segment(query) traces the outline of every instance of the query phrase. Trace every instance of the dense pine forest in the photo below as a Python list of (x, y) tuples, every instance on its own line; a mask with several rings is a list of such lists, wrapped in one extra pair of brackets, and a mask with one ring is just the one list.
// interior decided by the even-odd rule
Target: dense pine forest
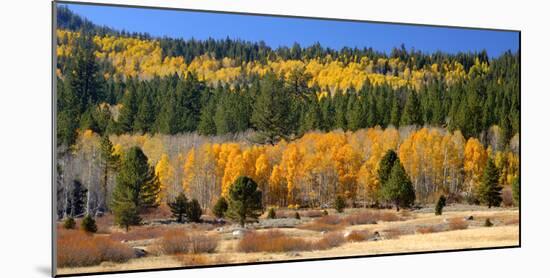
[(519, 143), (520, 122), (519, 53), (508, 51), (497, 57), (489, 57), (485, 51), (474, 53), (424, 53), (402, 45), (387, 53), (368, 48), (329, 49), (317, 43), (313, 45), (272, 48), (261, 42), (250, 42), (227, 38), (203, 40), (153, 37), (147, 34), (126, 32), (96, 25), (60, 6), (57, 11), (56, 85), (57, 103), (57, 189), (59, 218), (111, 211), (119, 189), (141, 160), (142, 172), (149, 196), (144, 206), (159, 206), (171, 201), (181, 192), (198, 201), (201, 207), (210, 209), (221, 196), (227, 196), (231, 186), (240, 175), (252, 178), (261, 190), (263, 206), (318, 207), (333, 203), (335, 196), (343, 199), (347, 206), (377, 206), (389, 201), (384, 186), (384, 163), (395, 154), (390, 163), (398, 161), (411, 184), (416, 203), (434, 203), (440, 195), (446, 195), (449, 202), (466, 202), (496, 205), (487, 200), (486, 186), (496, 186), (503, 202), (512, 205), (512, 192), (519, 192)]

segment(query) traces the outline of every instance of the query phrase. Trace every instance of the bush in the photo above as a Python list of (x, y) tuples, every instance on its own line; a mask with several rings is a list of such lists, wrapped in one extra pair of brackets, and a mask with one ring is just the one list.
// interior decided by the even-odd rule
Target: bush
[(187, 208), (187, 216), (189, 220), (189, 221), (198, 223), (199, 222), (201, 221), (202, 211), (200, 204), (199, 204), (198, 200), (194, 199), (192, 201), (188, 203)]
[(318, 231), (334, 231), (343, 229), (345, 225), (344, 221), (339, 217), (336, 215), (331, 215), (329, 216), (324, 216), (320, 218), (318, 218), (312, 221), (299, 226), (299, 228), (304, 229)]
[(514, 206), (515, 202), (513, 198), (512, 190), (510, 188), (506, 188), (502, 190), (501, 198), (502, 196), (502, 205), (506, 207), (509, 207)]
[(399, 221), (403, 219), (394, 212), (385, 211), (383, 212), (377, 211), (366, 211), (346, 216), (345, 221), (352, 225), (375, 224), (379, 221), (383, 221), (388, 222)]
[(492, 227), (494, 225), (490, 220), (489, 218), (486, 218), (484, 224), (485, 227)]
[(423, 234), (434, 233), (439, 231), (433, 226), (423, 226), (421, 227), (417, 227), (416, 229), (416, 233)]
[(182, 230), (170, 230), (163, 236), (160, 242), (160, 248), (164, 254), (173, 254), (190, 253), (194, 254), (203, 253), (210, 253), (214, 252), (218, 245), (219, 241), (218, 237), (196, 232), (192, 233)]
[(204, 265), (211, 264), (211, 260), (206, 256), (201, 254), (180, 254), (175, 256), (175, 259), (183, 264), (183, 266), (191, 266)]
[(312, 250), (313, 246), (311, 243), (303, 239), (299, 238), (290, 237), (278, 230), (270, 230), (265, 232), (258, 232), (254, 231), (246, 234), (238, 243), (237, 250), (241, 252), (279, 252), (302, 251), (307, 251)]
[(321, 217), (325, 215), (323, 212), (324, 211), (316, 210), (308, 210), (304, 211), (300, 214), (306, 217), (313, 218)]
[(69, 217), (65, 219), (63, 223), (63, 227), (66, 229), (74, 229), (76, 225), (76, 223), (74, 219), (75, 218)]
[(385, 238), (388, 239), (396, 239), (404, 233), (399, 229), (397, 228), (389, 228), (391, 229), (384, 230), (383, 233)]
[(129, 241), (149, 239), (159, 238), (166, 234), (170, 230), (176, 230), (176, 229), (163, 226), (145, 226), (141, 227), (137, 227), (133, 229), (128, 232), (115, 232), (110, 234), (110, 238), (117, 241), (125, 241), (123, 240)]
[(103, 261), (120, 262), (124, 262), (135, 257), (135, 253), (131, 247), (103, 236), (99, 237), (82, 231), (74, 230), (59, 230), (57, 238), (57, 267), (77, 267), (97, 265)]
[(268, 211), (267, 218), (270, 219), (275, 219), (276, 217), (276, 212), (274, 208), (272, 206)]
[(225, 214), (228, 208), (228, 205), (227, 201), (224, 197), (220, 197), (216, 203), (213, 208), (213, 212), (216, 217), (218, 218), (222, 218)]
[(468, 228), (468, 224), (467, 221), (461, 218), (454, 218), (450, 220), (449, 221), (449, 230), (459, 230), (466, 229)]
[(294, 218), (299, 220), (300, 218), (301, 220), (300, 214), (297, 212), (295, 212), (295, 214)]
[(520, 179), (519, 177), (515, 177), (512, 183), (512, 193), (513, 199), (515, 204), (518, 205), (520, 204)]
[(345, 201), (343, 197), (341, 196), (337, 196), (335, 200), (334, 208), (335, 208), (338, 213), (342, 213), (344, 211), (345, 205)]
[(184, 218), (184, 216), (186, 216), (188, 208), (188, 204), (187, 197), (185, 196), (184, 192), (180, 192), (177, 196), (173, 201), (168, 203), (171, 212), (173, 217), (176, 218), (176, 221), (182, 223)]
[(443, 196), (440, 196), (437, 202), (435, 209), (435, 215), (441, 215), (444, 207), (446, 206), (446, 197), (442, 195)]
[(90, 233), (94, 233), (97, 232), (97, 226), (95, 220), (90, 215), (86, 215), (83, 219), (81, 223), (81, 229), (86, 232)]
[(328, 216), (329, 214), (327, 210), (323, 210), (323, 214), (324, 216)]
[(345, 238), (344, 237), (341, 233), (337, 232), (331, 232), (326, 234), (316, 243), (315, 248), (316, 249), (320, 250), (324, 250), (340, 246), (341, 245), (345, 242)]
[(348, 241), (351, 242), (357, 242), (364, 241), (368, 239), (370, 235), (370, 233), (366, 230), (361, 231), (355, 230), (356, 231), (352, 231), (344, 238)]

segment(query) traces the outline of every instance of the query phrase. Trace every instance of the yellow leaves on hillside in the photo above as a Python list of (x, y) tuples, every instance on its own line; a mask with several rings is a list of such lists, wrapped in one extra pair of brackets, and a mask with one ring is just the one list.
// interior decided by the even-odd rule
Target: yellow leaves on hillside
[[(479, 140), (471, 138), (466, 141), (459, 130), (453, 133), (437, 128), (424, 128), (415, 131), (399, 130), (392, 128), (382, 129), (378, 127), (349, 132), (335, 131), (326, 133), (310, 132), (290, 143), (282, 141), (274, 145), (254, 145), (246, 142), (210, 143), (194, 144), (171, 152), (163, 146), (169, 146), (170, 138), (166, 135), (130, 135), (110, 136), (114, 146), (114, 153), (122, 155), (124, 151), (133, 146), (140, 146), (149, 158), (149, 163), (154, 166), (162, 188), (161, 199), (168, 200), (182, 190), (191, 198), (196, 198), (204, 206), (210, 206), (221, 196), (226, 196), (231, 185), (241, 175), (249, 176), (257, 182), (263, 193), (264, 202), (269, 205), (286, 206), (317, 206), (331, 203), (335, 195), (341, 195), (353, 201), (372, 203), (378, 200), (380, 187), (378, 176), (379, 162), (388, 150), (396, 150), (400, 160), (415, 187), (418, 200), (431, 201), (440, 195), (474, 190), (481, 180), (488, 157), (492, 157), (501, 174), (499, 183), (508, 186), (519, 173), (519, 156), (511, 151), (493, 151), (485, 149)], [(75, 151), (91, 160), (99, 149), (99, 136), (90, 129), (79, 133)]]
[(479, 185), (483, 172), (485, 166), (487, 161), (488, 155), (483, 145), (478, 140), (474, 138), (470, 138), (467, 142), (464, 149), (464, 161), (465, 183), (468, 187), (467, 189), (471, 192), (473, 190)]
[(166, 191), (174, 182), (174, 169), (170, 162), (169, 158), (167, 154), (162, 154), (161, 158), (155, 167), (155, 173), (159, 180), (161, 189), (160, 193), (157, 197), (157, 202), (160, 202), (161, 200), (166, 201)]
[[(366, 81), (376, 86), (386, 84), (394, 88), (409, 86), (418, 89), (427, 81), (444, 76), (447, 83), (452, 83), (464, 78), (487, 73), (489, 69), (488, 64), (477, 61), (467, 75), (462, 65), (458, 62), (426, 65), (424, 68), (408, 67), (406, 63), (397, 58), (371, 60), (366, 57), (344, 57), (338, 60), (331, 57), (319, 58), (308, 60), (270, 60), (265, 64), (256, 62), (240, 63), (227, 57), (217, 60), (208, 54), (196, 57), (191, 61), (185, 61), (183, 57), (164, 57), (158, 40), (106, 35), (104, 36), (95, 36), (93, 40), (98, 47), (95, 55), (100, 59), (110, 61), (115, 69), (115, 75), (123, 77), (136, 77), (147, 79), (156, 76), (164, 76), (176, 73), (185, 75), (191, 72), (196, 74), (200, 80), (213, 85), (220, 83), (232, 83), (244, 75), (258, 74), (262, 76), (271, 71), (288, 79), (294, 71), (300, 70), (312, 76), (307, 86), (319, 85), (323, 91), (326, 87), (333, 95), (337, 90), (344, 91), (353, 88), (359, 91)], [(56, 52), (59, 57), (70, 55), (73, 41), (80, 33), (63, 30), (56, 30), (59, 42)]]

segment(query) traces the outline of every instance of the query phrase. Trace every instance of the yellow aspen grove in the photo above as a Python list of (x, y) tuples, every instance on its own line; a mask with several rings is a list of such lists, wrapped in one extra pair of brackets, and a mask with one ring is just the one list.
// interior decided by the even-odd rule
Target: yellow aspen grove
[(464, 161), (465, 183), (467, 185), (466, 192), (473, 192), (480, 182), (483, 171), (487, 161), (488, 156), (486, 151), (482, 144), (477, 139), (473, 138), (469, 138), (465, 145), (464, 152)]
[(184, 176), (182, 183), (184, 191), (189, 195), (190, 191), (191, 184), (194, 179), (196, 175), (195, 168), (195, 148), (192, 148), (188, 153), (186, 157), (185, 162), (183, 166), (183, 170)]
[(174, 169), (171, 164), (169, 158), (167, 154), (162, 154), (161, 158), (155, 167), (155, 173), (159, 179), (161, 191), (157, 197), (157, 202), (166, 201), (167, 194), (167, 190), (174, 182)]

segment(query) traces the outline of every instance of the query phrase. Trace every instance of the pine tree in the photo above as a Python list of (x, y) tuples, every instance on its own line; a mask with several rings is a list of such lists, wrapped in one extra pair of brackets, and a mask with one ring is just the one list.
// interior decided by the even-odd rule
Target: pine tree
[(97, 227), (96, 222), (91, 215), (86, 215), (82, 220), (81, 225), (81, 229), (86, 232), (89, 233), (93, 233), (97, 232)]
[(188, 203), (187, 210), (187, 216), (189, 220), (189, 221), (198, 223), (199, 222), (201, 221), (202, 210), (200, 205), (197, 199), (193, 199)]
[(381, 185), (383, 185), (389, 180), (393, 166), (398, 159), (397, 153), (393, 150), (388, 150), (384, 156), (382, 158), (379, 164), (378, 174), (378, 178)]
[(68, 197), (66, 201), (67, 202), (66, 207), (67, 207), (66, 214), (71, 217), (77, 217), (83, 214), (86, 210), (87, 190), (79, 180), (72, 180), (71, 187), (68, 193)]
[(514, 201), (515, 204), (518, 205), (520, 204), (520, 181), (519, 177), (515, 177), (512, 183), (512, 194)]
[(239, 222), (243, 228), (248, 218), (257, 219), (261, 215), (262, 205), (262, 192), (258, 190), (256, 182), (250, 178), (245, 176), (241, 176), (230, 186), (228, 197), (228, 210), (226, 214), (229, 217)]
[(217, 218), (223, 218), (228, 209), (228, 204), (226, 199), (223, 196), (219, 198), (214, 206), (212, 211)]
[(135, 117), (135, 121), (134, 126), (135, 126), (135, 130), (144, 133), (151, 133), (155, 120), (155, 113), (152, 101), (153, 101), (149, 93), (147, 93), (143, 96), (137, 111), (137, 113)]
[(257, 132), (257, 141), (273, 145), (282, 139), (288, 139), (292, 132), (290, 118), (290, 99), (287, 93), (285, 92), (281, 81), (276, 78), (272, 73), (265, 75), (261, 81), (259, 94), (256, 99), (253, 109), (251, 121)]
[(139, 212), (141, 209), (158, 206), (157, 197), (160, 192), (160, 184), (157, 177), (154, 173), (154, 169), (148, 163), (148, 159), (139, 147), (131, 147), (124, 156), (117, 176), (116, 185), (112, 194), (112, 198), (111, 207), (115, 215), (115, 219), (120, 226), (134, 225), (139, 224)]
[(399, 127), (400, 118), (401, 118), (399, 103), (399, 100), (397, 96), (394, 96), (392, 99), (392, 105), (390, 115), (390, 124), (397, 128)]
[(188, 205), (187, 197), (185, 196), (184, 192), (180, 192), (176, 197), (174, 201), (168, 203), (168, 205), (172, 213), (172, 216), (175, 217), (177, 222), (182, 223), (187, 213)]
[(134, 123), (136, 118), (137, 110), (137, 101), (135, 92), (132, 90), (128, 90), (124, 95), (122, 102), (122, 106), (120, 110), (120, 113), (118, 117), (118, 125), (120, 133), (126, 133), (134, 131)]
[(492, 158), (489, 158), (487, 162), (486, 166), (484, 170), (482, 179), (481, 183), (477, 189), (477, 196), (479, 201), (483, 204), (487, 205), (489, 208), (494, 207), (498, 207), (502, 201), (501, 193), (502, 187), (498, 184), (499, 174), (498, 168), (496, 167)]
[(442, 195), (441, 195), (438, 200), (435, 209), (435, 215), (441, 215), (443, 211), (443, 209), (446, 205), (446, 197)]
[(412, 206), (415, 200), (415, 192), (411, 182), (403, 167), (397, 158), (392, 168), (390, 176), (386, 183), (382, 185), (381, 192), (385, 200), (390, 202), (394, 204), (398, 212), (401, 207), (408, 207)]
[(345, 206), (345, 200), (342, 196), (338, 195), (335, 200), (334, 205), (335, 210), (339, 213), (340, 213), (344, 212)]
[(207, 136), (210, 135), (216, 135), (217, 131), (213, 116), (215, 115), (217, 103), (215, 97), (212, 96), (205, 106), (201, 109), (200, 122), (199, 120), (198, 130), (199, 134)]
[(113, 155), (114, 148), (109, 138), (106, 134), (102, 136), (100, 146), (100, 162), (102, 170), (102, 180), (103, 202), (102, 207), (107, 210), (108, 198), (108, 182), (110, 173), (116, 171), (119, 163), (119, 156), (114, 154)]
[(407, 99), (403, 112), (401, 119), (401, 126), (411, 125), (422, 126), (423, 124), (421, 106), (417, 95), (415, 91), (411, 91)]

